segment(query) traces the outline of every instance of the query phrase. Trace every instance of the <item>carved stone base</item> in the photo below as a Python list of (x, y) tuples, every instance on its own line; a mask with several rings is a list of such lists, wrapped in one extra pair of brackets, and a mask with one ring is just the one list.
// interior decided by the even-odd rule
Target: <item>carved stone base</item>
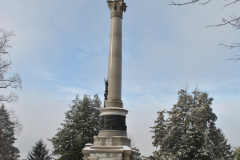
[(111, 130), (103, 130), (99, 131), (99, 132), (98, 136), (102, 137), (102, 136), (106, 137), (107, 136), (122, 136), (127, 137), (127, 132), (125, 131)]
[(130, 147), (130, 142), (131, 140), (125, 137), (115, 136), (111, 137), (94, 137), (94, 144), (86, 144), (85, 148), (82, 150), (84, 157), (83, 159), (86, 160), (139, 160), (139, 158), (140, 154), (138, 149)]
[(94, 146), (128, 146), (130, 147), (131, 140), (129, 138), (120, 136), (115, 136), (111, 137), (107, 136), (96, 136), (98, 137), (94, 137)]

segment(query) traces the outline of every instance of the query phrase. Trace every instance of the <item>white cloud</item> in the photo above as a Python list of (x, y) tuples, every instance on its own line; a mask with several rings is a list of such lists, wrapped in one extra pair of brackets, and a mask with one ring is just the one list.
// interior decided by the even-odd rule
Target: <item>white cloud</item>
[(71, 87), (57, 86), (58, 90), (61, 92), (73, 94), (84, 94), (88, 92), (88, 91), (81, 89), (79, 89)]
[(81, 59), (85, 59), (83, 58), (87, 57), (87, 54), (82, 52), (78, 54), (77, 57)]
[(53, 74), (49, 72), (47, 72), (43, 70), (35, 68), (34, 73), (38, 76), (45, 79), (46, 80), (55, 80), (55, 78)]

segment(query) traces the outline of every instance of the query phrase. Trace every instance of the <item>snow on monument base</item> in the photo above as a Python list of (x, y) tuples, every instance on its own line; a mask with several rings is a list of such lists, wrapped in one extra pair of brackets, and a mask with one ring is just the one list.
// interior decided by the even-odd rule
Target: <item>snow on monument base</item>
[(94, 143), (93, 145), (89, 143), (85, 145), (85, 147), (82, 151), (82, 152), (84, 156), (83, 160), (139, 160), (139, 156), (140, 156), (139, 150), (135, 148), (130, 146), (130, 144), (131, 140), (124, 136), (98, 136), (96, 137), (94, 137)]

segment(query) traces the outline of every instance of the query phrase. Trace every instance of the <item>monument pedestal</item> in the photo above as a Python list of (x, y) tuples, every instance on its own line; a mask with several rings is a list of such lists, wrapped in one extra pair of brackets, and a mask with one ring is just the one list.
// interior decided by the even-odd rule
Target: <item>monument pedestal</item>
[(135, 148), (131, 148), (130, 145), (131, 140), (129, 138), (122, 136), (96, 136), (98, 137), (94, 137), (94, 144), (88, 144), (84, 145), (86, 146), (82, 151), (82, 152), (84, 156), (83, 160), (138, 160), (140, 155), (139, 150)]
[(84, 160), (138, 160), (140, 155), (140, 154), (139, 150), (133, 147), (131, 147), (131, 141), (128, 137), (127, 139), (126, 125), (125, 118), (128, 112), (126, 109), (115, 107), (107, 107), (109, 108), (104, 108), (100, 110), (102, 118), (103, 118), (101, 126), (102, 130), (100, 131), (99, 132), (98, 136), (94, 137), (94, 143), (92, 144), (89, 143), (85, 145), (85, 147), (82, 151), (82, 152), (84, 156)]

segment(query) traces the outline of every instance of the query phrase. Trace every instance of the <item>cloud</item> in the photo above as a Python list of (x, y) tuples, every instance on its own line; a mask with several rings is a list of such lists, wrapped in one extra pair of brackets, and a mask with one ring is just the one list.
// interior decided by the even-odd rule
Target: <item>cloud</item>
[(69, 87), (59, 86), (58, 85), (56, 86), (59, 91), (63, 93), (68, 93), (76, 95), (77, 94), (81, 95), (86, 94), (90, 91), (88, 90), (82, 89), (71, 87)]
[(45, 79), (46, 80), (55, 80), (55, 78), (53, 74), (49, 72), (47, 72), (43, 70), (35, 68), (34, 73), (38, 76)]
[(87, 58), (87, 54), (82, 52), (78, 54), (77, 57), (81, 59), (85, 58), (86, 56)]

